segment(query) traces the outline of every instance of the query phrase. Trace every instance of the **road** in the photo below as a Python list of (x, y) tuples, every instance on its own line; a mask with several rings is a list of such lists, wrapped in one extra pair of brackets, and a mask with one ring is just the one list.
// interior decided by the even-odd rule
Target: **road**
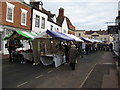
[[(111, 52), (103, 51), (97, 51), (97, 52), (89, 54), (90, 55), (84, 55), (84, 58), (79, 58), (77, 65), (76, 63), (76, 68), (73, 72), (71, 69), (68, 64), (65, 64), (60, 66), (56, 68), (53, 66), (48, 66), (46, 67), (42, 65), (34, 66), (30, 63), (23, 64), (17, 63), (9, 63), (8, 60), (4, 60), (2, 64), (4, 65), (2, 67), (3, 71), (2, 76), (2, 84), (3, 88), (80, 88), (85, 87), (86, 83), (85, 83), (88, 79), (91, 74), (96, 66), (97, 65), (103, 62), (103, 56), (109, 54), (107, 55), (111, 54), (112, 56)], [(100, 84), (102, 84), (102, 82), (100, 79)], [(100, 88), (100, 85), (98, 85), (98, 88)], [(110, 57), (112, 57), (111, 55)], [(106, 63), (108, 63), (107, 61)], [(99, 78), (98, 76), (97, 78)], [(99, 72), (98, 73), (99, 75)]]

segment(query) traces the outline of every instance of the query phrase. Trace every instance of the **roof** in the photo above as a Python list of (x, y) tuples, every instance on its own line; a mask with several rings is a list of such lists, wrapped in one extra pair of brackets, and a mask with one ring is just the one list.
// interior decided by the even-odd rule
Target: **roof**
[(102, 31), (85, 31), (85, 34), (90, 34), (90, 35), (94, 33), (97, 33), (101, 35), (108, 35), (108, 32), (104, 30)]
[(62, 26), (62, 24), (64, 20), (65, 17), (66, 19), (69, 30), (70, 29), (72, 28), (68, 26), (71, 25), (73, 27), (74, 27), (71, 22), (69, 18), (65, 16), (61, 17), (62, 16), (58, 16), (57, 19), (57, 23)]

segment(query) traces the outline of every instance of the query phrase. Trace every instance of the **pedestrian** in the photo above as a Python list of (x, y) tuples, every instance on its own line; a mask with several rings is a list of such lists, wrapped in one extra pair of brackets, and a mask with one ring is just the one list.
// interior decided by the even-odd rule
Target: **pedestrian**
[(16, 48), (15, 47), (15, 41), (12, 39), (10, 39), (7, 44), (8, 44), (8, 48), (9, 56), (9, 61), (12, 62), (13, 62), (13, 54)]
[(113, 44), (111, 42), (109, 45), (111, 52), (113, 52)]
[(69, 63), (68, 55), (69, 47), (70, 49), (69, 45), (64, 45), (65, 47), (65, 53), (66, 63)]
[(75, 45), (73, 43), (70, 47), (69, 52), (68, 50), (68, 55), (70, 66), (72, 69), (73, 70), (75, 70), (75, 66), (77, 62), (77, 58), (79, 55), (79, 53)]

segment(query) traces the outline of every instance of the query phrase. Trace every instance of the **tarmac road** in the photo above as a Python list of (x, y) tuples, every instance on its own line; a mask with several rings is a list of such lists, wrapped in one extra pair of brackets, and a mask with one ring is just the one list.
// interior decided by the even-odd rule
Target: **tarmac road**
[[(89, 80), (94, 80), (88, 77), (92, 74), (91, 73), (95, 70), (96, 65), (98, 65), (97, 68), (99, 65), (97, 64), (105, 62), (103, 60), (104, 58), (105, 60), (104, 56), (105, 54), (112, 58), (112, 54), (111, 52), (103, 51), (97, 51), (97, 52), (89, 54), (90, 55), (84, 55), (84, 58), (79, 58), (77, 65), (76, 63), (76, 68), (73, 72), (71, 69), (68, 64), (65, 64), (60, 66), (56, 68), (53, 66), (48, 66), (46, 67), (42, 65), (34, 66), (30, 63), (23, 64), (15, 63), (9, 63), (8, 60), (4, 60), (3, 62), (2, 71), (3, 69), (2, 78), (2, 84), (3, 88), (90, 88), (90, 86), (94, 88), (100, 88), (102, 84), (102, 80), (101, 78), (104, 74), (104, 73), (99, 75), (99, 73), (100, 72), (93, 72), (98, 74), (98, 76), (95, 77), (99, 79), (98, 81), (100, 82), (96, 82), (96, 87), (92, 86), (89, 82), (92, 82)], [(114, 62), (110, 62), (111, 63), (114, 65)], [(109, 67), (108, 66), (107, 73), (109, 69)], [(108, 62), (106, 61), (108, 64), (109, 62), (109, 60), (108, 59)], [(93, 75), (92, 78), (94, 77)], [(111, 65), (110, 67), (112, 67)], [(99, 78), (100, 76), (100, 80)], [(86, 81), (90, 81), (88, 82)]]

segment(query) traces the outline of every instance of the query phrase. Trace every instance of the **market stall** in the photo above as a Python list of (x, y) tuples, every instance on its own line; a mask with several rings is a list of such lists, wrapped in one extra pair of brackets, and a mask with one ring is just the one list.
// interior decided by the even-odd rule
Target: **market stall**
[(65, 44), (66, 46), (69, 42), (70, 44), (70, 41), (77, 41), (82, 42), (84, 41), (80, 39), (73, 35), (65, 34), (60, 32), (56, 32), (49, 30), (48, 30), (44, 32), (35, 37), (34, 38), (33, 43), (35, 44), (37, 44), (32, 47), (35, 48), (37, 47), (33, 47), (39, 44), (41, 45), (39, 46), (38, 45), (38, 50), (39, 48), (40, 46), (40, 51), (39, 49), (38, 51), (34, 49), (36, 51), (34, 51), (36, 59), (35, 58), (35, 62), (37, 65), (39, 61), (38, 60), (40, 56), (40, 60), (45, 66), (46, 64), (46, 66), (51, 64), (54, 63), (55, 63), (55, 67), (57, 67), (62, 64), (66, 62), (65, 59), (65, 53), (64, 48), (65, 50)]
[(32, 61), (33, 59), (32, 49), (32, 45), (31, 41), (33, 38), (33, 37), (37, 36), (37, 34), (33, 32), (29, 32), (16, 30), (17, 31), (13, 31), (13, 33), (5, 37), (4, 40), (7, 40), (6, 47), (6, 49), (7, 47), (10, 55), (10, 61), (17, 61), (17, 60), (21, 62), (21, 61), (28, 60)]
[[(74, 41), (74, 39), (70, 37), (69, 37), (64, 34), (60, 32), (55, 32), (50, 30), (46, 30), (46, 31), (42, 33), (35, 37), (34, 36), (33, 44), (34, 60), (34, 62), (35, 60), (34, 65), (37, 65), (39, 62), (39, 58), (40, 60), (45, 66), (55, 63), (55, 67), (57, 67), (63, 63), (65, 63), (64, 54), (63, 45), (62, 47), (63, 42), (68, 41)], [(37, 46), (39, 47), (36, 47)]]

